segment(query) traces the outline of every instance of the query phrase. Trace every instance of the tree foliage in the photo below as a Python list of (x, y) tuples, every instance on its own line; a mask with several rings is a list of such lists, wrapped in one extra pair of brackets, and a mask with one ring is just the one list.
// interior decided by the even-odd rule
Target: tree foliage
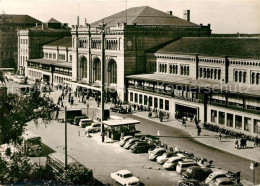
[(30, 96), (27, 96), (15, 94), (9, 94), (0, 98), (0, 121), (1, 143), (7, 143), (14, 142), (15, 144), (20, 142), (20, 137), (24, 131), (27, 123), (33, 121), (37, 123), (39, 119), (41, 119), (46, 122), (51, 121), (53, 113), (55, 109), (53, 102), (44, 97), (40, 95), (40, 91), (36, 88), (32, 91)]
[(17, 68), (17, 63), (15, 59), (13, 58), (15, 57), (10, 57), (2, 59), (1, 67), (4, 68), (14, 68), (16, 72)]

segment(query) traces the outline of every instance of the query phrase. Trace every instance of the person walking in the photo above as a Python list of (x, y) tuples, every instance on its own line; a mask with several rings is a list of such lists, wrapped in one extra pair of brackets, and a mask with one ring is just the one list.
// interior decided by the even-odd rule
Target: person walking
[(55, 119), (58, 119), (59, 113), (59, 107), (57, 105), (56, 110), (56, 114)]
[(186, 129), (186, 122), (184, 116), (182, 118), (182, 127), (183, 125)]
[(201, 132), (201, 128), (202, 127), (198, 126), (197, 136), (200, 136)]
[(218, 136), (218, 140), (221, 141), (222, 136), (221, 131), (219, 131)]
[(73, 105), (74, 101), (73, 96), (71, 98), (71, 105)]
[(239, 143), (237, 138), (235, 141), (235, 148), (239, 149), (237, 148), (239, 148)]

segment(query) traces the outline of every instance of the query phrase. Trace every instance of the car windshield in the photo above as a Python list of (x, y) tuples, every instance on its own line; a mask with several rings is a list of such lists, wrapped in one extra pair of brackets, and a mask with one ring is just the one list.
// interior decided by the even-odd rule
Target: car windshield
[(127, 173), (129, 174), (126, 174), (122, 177), (126, 178), (129, 178), (133, 176), (131, 173)]
[(33, 146), (34, 145), (40, 145), (41, 143), (41, 139), (39, 138), (33, 138), (29, 139), (26, 141), (27, 145)]
[(187, 172), (191, 174), (192, 173), (192, 169), (188, 168), (187, 171)]

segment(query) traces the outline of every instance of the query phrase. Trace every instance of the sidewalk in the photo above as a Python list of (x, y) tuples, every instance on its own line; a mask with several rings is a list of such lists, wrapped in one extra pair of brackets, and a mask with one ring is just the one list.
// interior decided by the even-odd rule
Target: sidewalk
[(204, 144), (233, 154), (255, 161), (260, 162), (260, 147), (254, 147), (254, 143), (252, 142), (247, 141), (247, 149), (236, 149), (235, 146), (235, 138), (227, 136), (226, 136), (222, 134), (222, 138), (220, 142), (217, 138), (218, 134), (217, 133), (207, 130), (203, 130), (203, 126), (200, 122), (200, 127), (202, 128), (201, 135), (197, 137), (197, 131), (196, 126), (195, 124), (190, 122), (186, 122), (186, 128), (182, 125), (180, 121), (176, 120), (163, 121), (162, 123), (159, 120), (159, 118), (149, 118), (148, 116), (148, 112), (141, 111), (143, 112), (137, 112), (132, 114), (139, 117), (140, 117), (162, 124), (163, 124), (183, 130), (189, 133), (192, 137), (199, 142)]
[[(260, 163), (260, 147), (254, 147), (254, 146), (253, 142), (247, 142), (247, 149), (236, 149), (235, 146), (235, 138), (227, 136), (226, 137), (223, 133), (221, 141), (217, 140), (218, 133), (207, 130), (204, 130), (202, 125), (200, 122), (200, 127), (202, 128), (201, 135), (197, 137), (197, 132), (196, 125), (193, 123), (186, 121), (186, 128), (182, 126), (180, 121), (173, 119), (166, 121), (165, 120), (161, 123), (158, 118), (149, 118), (148, 116), (148, 112), (144, 111), (141, 111), (137, 112), (133, 112), (133, 115), (162, 124), (163, 124), (183, 130), (189, 133), (195, 140), (208, 146), (214, 147), (214, 148), (222, 150), (250, 160), (255, 161)], [(95, 98), (91, 98), (87, 101), (87, 105), (81, 102), (78, 102), (78, 98), (74, 97), (74, 104), (72, 107), (68, 102), (68, 96), (65, 96), (64, 105), (68, 107), (69, 108), (87, 108), (88, 103), (90, 109), (93, 108), (97, 108), (97, 105), (94, 99)], [(56, 90), (53, 92), (51, 92), (50, 97), (54, 98), (54, 103), (57, 103), (58, 98), (61, 94), (60, 90)], [(107, 103), (109, 104), (105, 104), (105, 108), (109, 109), (113, 104), (111, 103)], [(60, 118), (64, 117), (64, 112), (61, 112), (60, 117), (59, 115)], [(46, 93), (46, 96), (48, 96), (48, 93)]]

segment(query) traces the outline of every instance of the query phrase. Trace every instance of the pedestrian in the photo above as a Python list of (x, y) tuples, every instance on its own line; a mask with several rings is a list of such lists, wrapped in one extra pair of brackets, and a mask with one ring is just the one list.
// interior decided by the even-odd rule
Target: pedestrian
[(71, 98), (71, 105), (73, 105), (74, 101), (73, 96)]
[(152, 111), (150, 110), (148, 114), (148, 117), (151, 118), (152, 116)]
[(254, 139), (254, 147), (257, 147), (259, 142), (258, 141), (258, 137), (257, 135)]
[(85, 97), (83, 93), (81, 100), (82, 100), (83, 103)]
[(134, 112), (136, 109), (136, 104), (134, 104), (133, 106), (134, 108)]
[(201, 130), (200, 126), (198, 126), (197, 136), (200, 136)]
[(186, 129), (186, 122), (184, 116), (182, 118), (182, 127), (183, 125)]
[(64, 105), (62, 100), (61, 103), (61, 108), (64, 108)]
[(221, 141), (222, 136), (221, 131), (219, 131), (218, 136), (218, 140)]
[(69, 96), (68, 98), (68, 102), (71, 103), (71, 97)]
[(237, 138), (235, 141), (235, 148), (239, 149), (237, 148), (239, 148), (239, 143)]
[(57, 107), (56, 110), (56, 115), (55, 119), (58, 119), (59, 113), (59, 107)]

